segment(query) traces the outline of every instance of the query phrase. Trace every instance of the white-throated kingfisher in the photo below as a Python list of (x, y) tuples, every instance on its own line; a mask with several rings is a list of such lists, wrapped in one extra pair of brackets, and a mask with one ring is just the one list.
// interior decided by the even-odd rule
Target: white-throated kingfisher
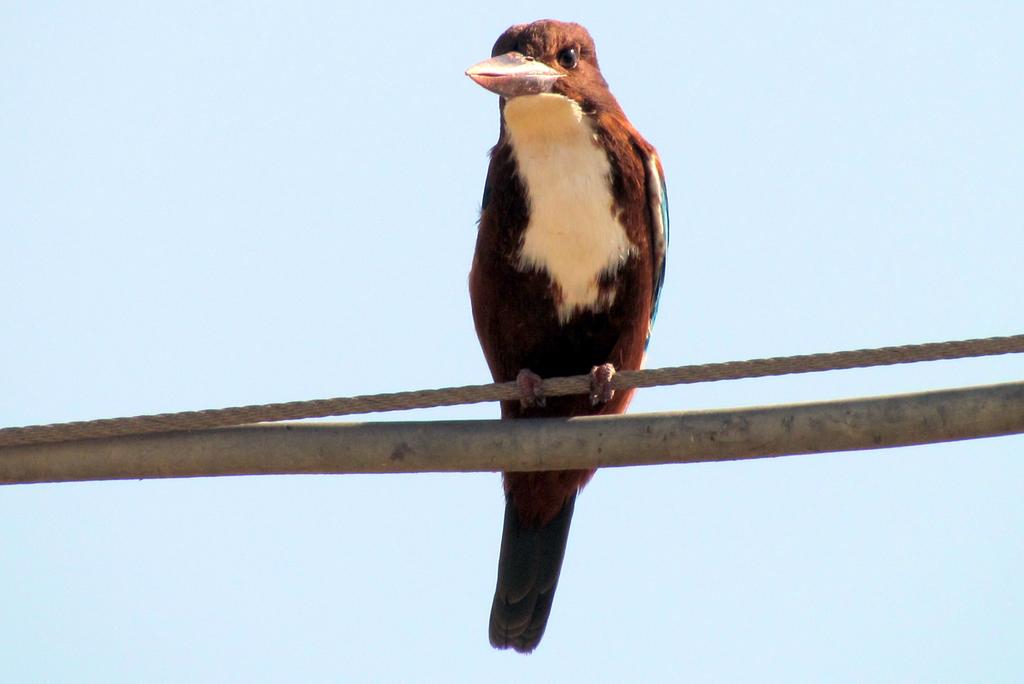
[[(615, 369), (640, 369), (663, 281), (668, 231), (667, 205), (662, 167), (654, 149), (630, 123), (601, 74), (592, 37), (580, 24), (544, 20), (510, 27), (496, 40), (490, 58), (466, 70), (470, 79), (500, 96), (500, 133), (490, 157), (475, 252), (469, 280), (475, 328), (495, 382), (518, 381), (523, 400), (501, 403), (502, 418), (559, 417), (624, 413), (634, 391), (612, 391), (610, 385)], [(492, 646), (530, 652), (536, 648), (546, 627), (564, 555), (576, 494), (594, 474), (593, 470), (504, 473), (506, 509), (489, 631)], [(542, 397), (541, 378), (590, 373), (591, 396)]]

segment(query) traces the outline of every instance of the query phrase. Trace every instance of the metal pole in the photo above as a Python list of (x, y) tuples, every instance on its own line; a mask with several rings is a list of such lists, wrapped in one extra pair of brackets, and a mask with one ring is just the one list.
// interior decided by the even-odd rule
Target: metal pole
[(1013, 383), (871, 398), (738, 409), (566, 419), (365, 423), (300, 423), (260, 425), (0, 448), (0, 484), (239, 475), (323, 473), (390, 473), (568, 469), (719, 461), (903, 446), (1024, 433), (1024, 382)]

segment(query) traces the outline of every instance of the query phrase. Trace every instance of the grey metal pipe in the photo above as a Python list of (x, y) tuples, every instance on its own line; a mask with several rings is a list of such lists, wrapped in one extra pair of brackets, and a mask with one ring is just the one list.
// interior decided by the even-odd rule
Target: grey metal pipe
[(104, 480), (270, 474), (447, 472), (566, 469), (719, 461), (903, 446), (1024, 433), (1024, 382), (859, 399), (736, 409), (565, 419), (350, 423), (285, 423), (0, 448), (0, 484)]

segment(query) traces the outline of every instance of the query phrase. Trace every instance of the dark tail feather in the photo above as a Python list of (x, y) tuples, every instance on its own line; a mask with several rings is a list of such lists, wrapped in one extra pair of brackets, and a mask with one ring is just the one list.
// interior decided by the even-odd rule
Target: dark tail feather
[(537, 647), (546, 627), (562, 564), (575, 501), (573, 493), (556, 517), (542, 527), (523, 526), (511, 497), (507, 498), (498, 568), (497, 583), (490, 618), (490, 643), (497, 648), (513, 648), (520, 653), (529, 653)]

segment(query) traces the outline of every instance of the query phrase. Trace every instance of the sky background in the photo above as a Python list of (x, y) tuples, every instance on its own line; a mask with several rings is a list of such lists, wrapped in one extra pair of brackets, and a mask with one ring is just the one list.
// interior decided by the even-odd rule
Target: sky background
[[(0, 2), (0, 426), (20, 425), (488, 382), (472, 326), (466, 285), (489, 146), (497, 134), (497, 100), (463, 76), (508, 25), (549, 16), (582, 22), (595, 37), (604, 74), (635, 125), (661, 151), (671, 200), (672, 234), (667, 276), (648, 360), (652, 367), (1024, 333), (1024, 52), (1022, 3), (686, 2), (627, 6), (621, 3), (182, 2), (167, 3)], [(602, 470), (579, 499), (553, 616), (539, 650), (529, 658), (490, 649), (486, 634), (504, 505), (497, 475), (291, 476), (19, 486), (0, 489), (0, 658), (5, 682), (382, 682), (386, 681), (1009, 682), (1024, 678), (1024, 436), (934, 446), (749, 462)], [(699, 409), (829, 399), (1021, 380), (1024, 358), (1006, 357), (639, 391), (632, 411)], [(496, 417), (496, 405), (374, 416), (375, 420)]]

